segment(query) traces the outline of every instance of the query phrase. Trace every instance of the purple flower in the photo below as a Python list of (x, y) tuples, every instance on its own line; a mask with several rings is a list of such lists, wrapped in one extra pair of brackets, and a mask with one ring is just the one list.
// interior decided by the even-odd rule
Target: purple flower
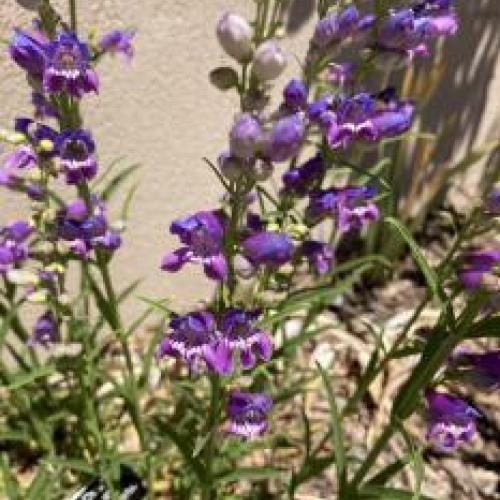
[(299, 114), (294, 114), (277, 121), (270, 132), (264, 140), (263, 153), (266, 158), (272, 161), (279, 162), (285, 161), (295, 156), (299, 152), (305, 136), (305, 125), (304, 121)]
[(221, 320), (219, 329), (220, 333), (220, 337), (210, 355), (210, 363), (214, 370), (222, 374), (230, 374), (233, 370), (233, 359), (236, 351), (238, 354), (241, 368), (245, 370), (253, 367), (258, 358), (268, 362), (271, 358), (273, 350), (273, 343), (268, 333), (252, 325), (261, 314), (257, 312), (251, 312), (233, 308), (226, 311)]
[(448, 1), (446, 5), (442, 2), (431, 1), (419, 3), (412, 8), (391, 11), (388, 18), (382, 24), (379, 30), (377, 44), (383, 48), (403, 51), (410, 55), (417, 53), (424, 53), (428, 42), (436, 38), (454, 34), (458, 27), (457, 18)]
[(74, 33), (70, 32), (62, 32), (47, 46), (46, 50), (47, 58), (44, 69), (43, 82), (44, 90), (49, 93), (60, 93), (65, 92), (75, 97), (80, 97), (85, 93), (98, 91), (98, 80), (96, 72), (90, 67), (90, 52), (86, 43), (80, 41)]
[(330, 270), (333, 262), (334, 256), (333, 248), (326, 243), (313, 240), (305, 240), (301, 247), (301, 254), (308, 259), (310, 266), (315, 270), (317, 274), (322, 275), (327, 274)]
[(293, 251), (293, 245), (291, 240), (287, 234), (278, 232), (261, 231), (251, 235), (244, 240), (241, 244), (243, 253), (254, 265), (279, 266), (291, 260)]
[(326, 169), (322, 155), (319, 153), (298, 167), (294, 167), (285, 172), (282, 178), (284, 186), (285, 192), (291, 194), (298, 196), (304, 196), (319, 186), (323, 178)]
[(463, 264), (458, 273), (458, 277), (463, 286), (468, 289), (474, 289), (481, 286), (484, 274), (490, 273), (493, 269), (500, 261), (500, 250), (482, 250), (478, 251), (473, 251), (466, 253), (463, 257)]
[(15, 29), (13, 37), (9, 45), (9, 54), (14, 61), (30, 75), (36, 78), (41, 78), (44, 70), (46, 51), (48, 41), (44, 35), (38, 30), (27, 31)]
[(220, 281), (225, 279), (227, 275), (227, 263), (223, 252), (224, 224), (220, 214), (214, 211), (205, 211), (174, 221), (170, 227), (170, 232), (178, 236), (184, 246), (164, 256), (161, 266), (163, 270), (174, 272), (178, 271), (188, 262), (203, 264), (205, 273), (209, 278)]
[(133, 31), (113, 30), (103, 36), (99, 43), (99, 48), (104, 52), (112, 54), (122, 54), (126, 60), (129, 61), (133, 58), (134, 52), (132, 44), (132, 40), (135, 34)]
[(302, 81), (297, 79), (292, 79), (286, 86), (283, 93), (284, 101), (287, 107), (294, 111), (304, 108), (307, 104), (308, 89)]
[(60, 342), (60, 334), (58, 325), (52, 311), (47, 311), (38, 318), (34, 326), (32, 335), (28, 341), (29, 346), (41, 345), (46, 346)]
[(33, 227), (26, 221), (22, 220), (17, 220), (9, 224), (0, 228), (0, 274), (5, 273), (26, 259), (29, 253), (26, 241), (33, 231)]
[(170, 321), (168, 334), (161, 342), (157, 348), (156, 355), (158, 359), (168, 356), (182, 358), (188, 365), (191, 371), (195, 372), (199, 371), (203, 362), (211, 367), (210, 363), (213, 357), (212, 351), (216, 340), (216, 323), (213, 314), (207, 311), (201, 311), (175, 317)]
[(89, 132), (82, 130), (64, 130), (58, 137), (56, 143), (56, 148), (59, 152), (61, 165), (66, 176), (66, 182), (69, 184), (77, 184), (85, 180), (90, 180), (96, 175), (98, 166), (95, 154), (95, 144)]
[(311, 195), (309, 205), (306, 211), (307, 216), (314, 221), (322, 219), (325, 217), (332, 216), (336, 218), (337, 226), (338, 230), (343, 233), (353, 230), (361, 229), (365, 225), (378, 218), (379, 214), (378, 208), (371, 200), (375, 194), (374, 188), (367, 186), (346, 186), (348, 187), (338, 189), (336, 188), (320, 191)]
[(313, 37), (313, 43), (321, 49), (333, 43), (337, 43), (350, 36), (356, 33), (360, 19), (360, 15), (358, 9), (354, 6), (350, 6), (337, 13), (332, 13), (323, 18), (317, 23)]
[(58, 237), (69, 242), (72, 252), (82, 258), (86, 258), (90, 250), (98, 248), (111, 251), (117, 250), (121, 243), (120, 235), (115, 231), (109, 228), (106, 216), (105, 206), (102, 202), (96, 199), (92, 199), (93, 207), (89, 210), (85, 201), (81, 199), (77, 199), (67, 204), (65, 208), (59, 211), (56, 218), (56, 232)]
[(342, 86), (349, 84), (353, 82), (354, 64), (350, 62), (346, 62), (342, 63), (331, 63), (328, 67), (328, 80), (332, 83)]
[(500, 350), (494, 350), (484, 353), (460, 352), (454, 355), (451, 361), (451, 364), (461, 368), (460, 373), (464, 375), (467, 379), (481, 387), (489, 389), (498, 389), (500, 386)]
[(272, 401), (270, 397), (263, 393), (251, 393), (234, 390), (229, 393), (227, 408), (227, 412), (229, 421), (227, 429), (227, 432), (249, 438), (253, 438), (265, 432), (268, 429), (267, 416), (272, 407)]
[(34, 115), (37, 120), (42, 120), (46, 118), (58, 118), (59, 114), (57, 109), (54, 105), (49, 102), (43, 93), (39, 92), (32, 92), (32, 104), (34, 105), (35, 109)]
[(230, 146), (231, 154), (242, 159), (249, 159), (254, 157), (262, 137), (262, 130), (259, 120), (249, 113), (243, 113), (235, 122), (230, 132)]
[(321, 117), (324, 113), (329, 112), (334, 100), (333, 96), (329, 95), (324, 95), (319, 98), (308, 106), (307, 114), (309, 119), (314, 123), (319, 124), (321, 120)]
[(3, 167), (8, 170), (14, 170), (23, 169), (31, 167), (35, 165), (37, 160), (36, 156), (31, 146), (25, 145), (20, 145), (7, 156), (4, 161)]
[(427, 390), (425, 394), (428, 408), (428, 427), (426, 438), (432, 442), (439, 450), (446, 452), (452, 451), (461, 443), (466, 443), (471, 441), (476, 431), (476, 420), (480, 415), (477, 410), (458, 397), (445, 393), (432, 390)]
[(500, 215), (500, 189), (494, 189), (487, 197), (484, 204), (484, 208), (485, 212), (489, 215), (497, 216)]

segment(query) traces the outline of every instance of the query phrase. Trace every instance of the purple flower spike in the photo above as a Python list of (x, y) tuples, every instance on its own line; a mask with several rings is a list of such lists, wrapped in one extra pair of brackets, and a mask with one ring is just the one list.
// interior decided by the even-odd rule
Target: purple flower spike
[(292, 168), (284, 173), (282, 178), (284, 187), (286, 193), (298, 196), (304, 196), (318, 187), (318, 185), (322, 180), (326, 169), (322, 155), (319, 152), (317, 155), (309, 159), (301, 166)]
[(44, 70), (43, 84), (45, 92), (52, 93), (60, 93), (65, 92), (75, 97), (81, 97), (84, 93), (93, 92), (97, 92), (99, 87), (97, 75), (90, 65), (90, 52), (87, 44), (80, 41), (74, 33), (70, 32), (61, 32), (46, 48), (47, 59)]
[(89, 132), (82, 130), (66, 130), (59, 135), (56, 141), (56, 148), (59, 152), (61, 164), (66, 176), (66, 182), (69, 184), (77, 184), (84, 180), (90, 180), (96, 175), (98, 167), (95, 155), (95, 144)]
[(243, 113), (235, 122), (230, 132), (230, 148), (231, 154), (239, 158), (246, 160), (250, 159), (254, 157), (262, 137), (262, 129), (260, 123), (254, 116), (249, 113)]
[(461, 443), (467, 443), (471, 441), (476, 431), (476, 420), (480, 415), (477, 410), (458, 397), (433, 390), (427, 390), (426, 395), (428, 410), (428, 428), (426, 436), (440, 451), (449, 452), (454, 450)]
[(236, 351), (239, 355), (240, 365), (243, 369), (249, 369), (254, 366), (258, 358), (268, 362), (271, 358), (273, 350), (273, 343), (268, 333), (260, 329), (253, 326), (253, 324), (259, 316), (259, 312), (250, 312), (239, 309), (230, 309), (224, 313), (221, 320), (220, 327), (220, 338), (214, 350), (214, 358), (212, 364), (215, 371), (225, 374), (230, 374), (233, 369), (233, 358)]
[(174, 317), (170, 322), (168, 334), (161, 342), (157, 348), (156, 355), (158, 359), (162, 358), (166, 356), (182, 358), (188, 365), (191, 371), (196, 372), (201, 369), (203, 362), (207, 365), (207, 359), (212, 361), (212, 354), (213, 346), (216, 340), (216, 324), (214, 316), (208, 311), (193, 312), (183, 316)]
[(307, 258), (311, 267), (315, 270), (318, 275), (322, 275), (326, 274), (330, 271), (334, 257), (334, 253), (332, 247), (326, 243), (313, 240), (307, 240), (302, 243), (301, 251), (302, 255)]
[(286, 86), (283, 93), (284, 101), (288, 108), (294, 111), (304, 108), (307, 104), (308, 91), (304, 83), (300, 80), (292, 79)]
[(37, 320), (33, 329), (32, 335), (28, 341), (28, 345), (33, 346), (38, 345), (42, 345), (46, 347), (52, 344), (60, 342), (60, 334), (58, 325), (51, 311), (47, 311), (41, 316)]
[(255, 265), (279, 266), (291, 260), (293, 251), (293, 245), (291, 240), (287, 234), (278, 232), (261, 231), (251, 235), (244, 240), (241, 245), (244, 255)]
[(324, 48), (330, 44), (337, 43), (350, 36), (354, 35), (357, 31), (360, 18), (359, 12), (355, 6), (350, 6), (337, 13), (332, 13), (321, 19), (316, 26), (313, 38), (313, 43), (320, 48)]
[(250, 393), (237, 390), (232, 390), (229, 395), (227, 410), (229, 420), (227, 432), (248, 438), (253, 438), (260, 435), (268, 429), (267, 416), (272, 407), (272, 401), (270, 397), (263, 393)]
[(481, 286), (484, 275), (491, 272), (496, 265), (500, 262), (500, 250), (482, 250), (480, 251), (472, 251), (465, 254), (463, 258), (464, 263), (462, 269), (459, 270), (458, 277), (463, 286), (467, 289), (474, 289)]
[(102, 51), (112, 54), (120, 54), (124, 56), (125, 60), (131, 61), (134, 55), (134, 49), (132, 45), (132, 40), (135, 34), (133, 31), (114, 30), (103, 36), (98, 45)]
[(37, 158), (33, 150), (30, 146), (26, 145), (20, 145), (8, 155), (4, 161), (4, 168), (8, 170), (13, 170), (29, 168), (36, 165)]
[(295, 114), (278, 120), (271, 131), (264, 140), (263, 153), (266, 158), (272, 161), (281, 162), (288, 160), (295, 156), (299, 152), (305, 136), (305, 125), (304, 121), (299, 114)]
[(42, 33), (36, 29), (29, 32), (18, 29), (16, 29), (9, 46), (9, 53), (12, 59), (31, 76), (40, 79), (42, 76), (44, 68), (48, 41)]
[(379, 211), (376, 205), (369, 200), (375, 195), (375, 191), (372, 187), (366, 186), (350, 186), (340, 189), (333, 188), (328, 190), (320, 191), (311, 195), (309, 205), (306, 212), (308, 217), (314, 221), (323, 219), (325, 217), (332, 216), (336, 218), (338, 230), (343, 233), (353, 230), (358, 230), (370, 222), (377, 219), (379, 215)]
[(206, 212), (198, 212), (198, 213), (175, 221), (171, 224), (170, 232), (178, 236), (184, 246), (166, 255), (162, 260), (161, 269), (171, 272), (175, 272), (179, 270), (188, 262), (203, 264), (205, 273), (209, 278), (220, 281), (225, 279), (228, 271), (226, 258), (223, 253), (224, 225), (222, 218), (217, 212)]

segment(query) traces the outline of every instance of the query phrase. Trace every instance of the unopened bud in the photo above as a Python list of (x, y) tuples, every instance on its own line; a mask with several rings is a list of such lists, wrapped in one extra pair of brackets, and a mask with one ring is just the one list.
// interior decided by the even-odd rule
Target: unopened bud
[(7, 273), (7, 279), (10, 283), (21, 286), (34, 286), (39, 283), (39, 279), (37, 275), (31, 271), (19, 269), (10, 269)]
[(261, 44), (257, 49), (254, 56), (252, 67), (253, 74), (261, 81), (266, 81), (275, 79), (282, 73), (286, 66), (287, 60), (285, 53), (274, 40), (270, 40)]
[(234, 265), (236, 274), (240, 277), (244, 279), (248, 279), (252, 277), (256, 272), (256, 268), (247, 258), (240, 254), (237, 254), (234, 259)]
[(217, 37), (221, 46), (228, 55), (239, 61), (249, 60), (252, 52), (252, 29), (246, 20), (237, 14), (226, 12), (219, 20), (216, 27)]
[(47, 290), (39, 290), (32, 293), (31, 293), (27, 296), (27, 300), (32, 303), (43, 303), (47, 302), (48, 294)]
[(14, 144), (21, 144), (25, 142), (27, 137), (23, 134), (19, 132), (14, 132), (12, 133), (7, 133), (6, 140), (11, 143)]
[(252, 170), (253, 175), (256, 181), (263, 182), (269, 179), (273, 173), (274, 169), (273, 164), (270, 162), (262, 160), (259, 160), (254, 166)]
[(65, 266), (59, 263), (55, 262), (54, 262), (45, 267), (44, 269), (49, 272), (52, 272), (63, 275), (65, 271)]
[(51, 140), (47, 139), (43, 139), (38, 142), (38, 147), (40, 151), (45, 152), (52, 152), (54, 149), (54, 144)]

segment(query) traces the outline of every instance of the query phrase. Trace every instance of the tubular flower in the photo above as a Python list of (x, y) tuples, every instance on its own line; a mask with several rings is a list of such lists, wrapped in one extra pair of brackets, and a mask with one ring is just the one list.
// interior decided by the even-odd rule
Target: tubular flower
[(294, 167), (285, 172), (282, 178), (284, 186), (284, 191), (288, 194), (292, 194), (296, 196), (304, 196), (318, 187), (322, 180), (326, 169), (322, 155), (319, 153), (298, 167)]
[(225, 279), (228, 271), (226, 259), (223, 252), (224, 224), (220, 214), (216, 212), (205, 211), (174, 221), (170, 227), (170, 232), (178, 236), (181, 241), (185, 246), (165, 255), (162, 261), (161, 268), (166, 271), (175, 272), (179, 270), (188, 262), (203, 264), (205, 273), (209, 278), (220, 281)]
[(20, 29), (15, 29), (13, 37), (9, 45), (9, 54), (12, 59), (33, 78), (41, 79), (43, 74), (46, 58), (46, 51), (49, 41), (39, 30), (35, 29), (29, 31), (25, 31)]
[(428, 427), (426, 438), (430, 441), (441, 451), (447, 452), (452, 451), (461, 443), (467, 443), (471, 441), (476, 431), (476, 420), (480, 415), (478, 411), (463, 400), (455, 396), (445, 393), (432, 390), (427, 390), (425, 395), (428, 409)]
[(106, 213), (104, 204), (98, 200), (93, 199), (93, 207), (89, 210), (85, 201), (81, 199), (77, 199), (65, 205), (67, 206), (58, 212), (56, 219), (56, 233), (59, 238), (69, 242), (72, 252), (80, 257), (85, 258), (91, 250), (98, 248), (110, 251), (116, 250), (121, 244), (121, 239), (119, 234), (115, 231), (110, 229), (106, 217)]
[(32, 346), (39, 345), (47, 346), (56, 343), (60, 341), (60, 334), (58, 325), (51, 311), (47, 311), (38, 318), (34, 326), (32, 335), (28, 340), (28, 344)]
[(230, 132), (230, 153), (234, 156), (246, 160), (254, 158), (258, 147), (262, 137), (262, 129), (259, 121), (251, 113), (244, 113), (238, 117)]
[(66, 182), (69, 184), (77, 184), (84, 180), (90, 180), (96, 175), (98, 167), (95, 155), (95, 144), (89, 132), (82, 130), (66, 130), (59, 135), (56, 141), (56, 148), (59, 153), (61, 166), (66, 176)]
[(252, 72), (260, 81), (267, 81), (276, 79), (284, 70), (287, 64), (287, 56), (275, 40), (267, 40), (257, 47), (254, 56), (252, 64)]
[(379, 215), (379, 211), (377, 207), (371, 200), (375, 194), (374, 188), (367, 186), (349, 186), (341, 189), (333, 188), (317, 192), (311, 195), (309, 205), (306, 212), (307, 216), (314, 221), (319, 220), (325, 217), (332, 216), (336, 218), (337, 226), (338, 230), (343, 233), (353, 230), (360, 229), (371, 221), (376, 220)]
[(282, 118), (276, 122), (271, 130), (264, 139), (263, 150), (264, 157), (272, 161), (279, 162), (283, 162), (295, 156), (299, 152), (305, 137), (305, 122), (299, 114), (294, 114), (287, 117)]
[(253, 234), (244, 239), (241, 245), (244, 256), (254, 265), (264, 265), (272, 267), (279, 266), (291, 260), (293, 251), (293, 245), (291, 240), (287, 234), (278, 232), (265, 231), (261, 231)]
[(214, 345), (216, 341), (216, 323), (213, 314), (207, 311), (201, 312), (194, 312), (181, 316), (174, 317), (170, 322), (168, 334), (160, 343), (157, 349), (156, 355), (158, 359), (162, 358), (166, 356), (182, 358), (188, 365), (190, 370), (197, 373), (201, 368), (203, 362), (210, 367), (213, 359), (213, 355)]
[(216, 33), (220, 44), (226, 53), (230, 56), (239, 61), (249, 60), (252, 52), (252, 29), (246, 20), (237, 14), (229, 12), (226, 12), (219, 20), (216, 27)]
[(322, 275), (326, 274), (330, 271), (334, 257), (334, 253), (332, 247), (326, 243), (314, 240), (305, 240), (301, 247), (301, 254), (308, 260), (310, 265), (318, 275)]
[(20, 170), (28, 168), (35, 166), (36, 162), (36, 155), (31, 146), (25, 145), (20, 145), (7, 156), (4, 161), (3, 166), (6, 170)]
[(237, 390), (230, 391), (227, 408), (227, 413), (229, 421), (227, 428), (228, 433), (239, 435), (248, 438), (253, 438), (260, 435), (268, 429), (267, 416), (272, 407), (272, 401), (270, 397), (263, 393), (250, 393)]
[(321, 49), (333, 43), (337, 43), (356, 33), (361, 18), (358, 9), (354, 6), (350, 6), (337, 13), (332, 13), (321, 19), (316, 26), (313, 38), (313, 43)]
[(469, 252), (464, 255), (462, 268), (458, 272), (458, 277), (463, 286), (467, 289), (476, 289), (482, 285), (484, 275), (493, 271), (494, 267), (500, 262), (500, 250), (482, 250), (478, 251), (473, 251)]
[(307, 105), (307, 100), (308, 92), (307, 88), (304, 83), (300, 80), (296, 79), (291, 79), (284, 89), (283, 94), (284, 101), (287, 107), (293, 111), (297, 111)]
[(254, 366), (258, 358), (268, 362), (272, 356), (273, 348), (272, 341), (268, 333), (252, 325), (261, 314), (253, 311), (251, 312), (233, 308), (225, 312), (221, 320), (219, 328), (219, 338), (212, 352), (211, 365), (216, 372), (223, 374), (230, 374), (233, 370), (233, 360), (235, 352), (237, 351), (242, 369), (249, 369)]
[(133, 31), (113, 30), (101, 37), (99, 44), (99, 47), (104, 53), (119, 54), (123, 56), (127, 61), (131, 61), (134, 55), (134, 49), (132, 44), (132, 40), (135, 34)]
[(80, 41), (74, 33), (70, 32), (63, 32), (58, 34), (54, 40), (47, 45), (46, 52), (46, 60), (44, 68), (43, 81), (44, 90), (49, 93), (54, 94), (65, 92), (75, 97), (80, 97), (85, 93), (98, 91), (98, 80), (97, 75), (90, 65), (90, 52), (86, 43)]
[(26, 241), (34, 230), (31, 224), (23, 220), (18, 220), (0, 228), (0, 274), (4, 274), (18, 265), (18, 264), (27, 259), (29, 252)]

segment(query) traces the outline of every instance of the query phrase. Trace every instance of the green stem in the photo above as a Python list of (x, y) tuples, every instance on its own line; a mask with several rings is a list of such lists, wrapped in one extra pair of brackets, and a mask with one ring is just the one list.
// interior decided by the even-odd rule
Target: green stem
[(69, 0), (70, 20), (70, 25), (71, 29), (75, 34), (77, 31), (77, 11), (76, 0)]

